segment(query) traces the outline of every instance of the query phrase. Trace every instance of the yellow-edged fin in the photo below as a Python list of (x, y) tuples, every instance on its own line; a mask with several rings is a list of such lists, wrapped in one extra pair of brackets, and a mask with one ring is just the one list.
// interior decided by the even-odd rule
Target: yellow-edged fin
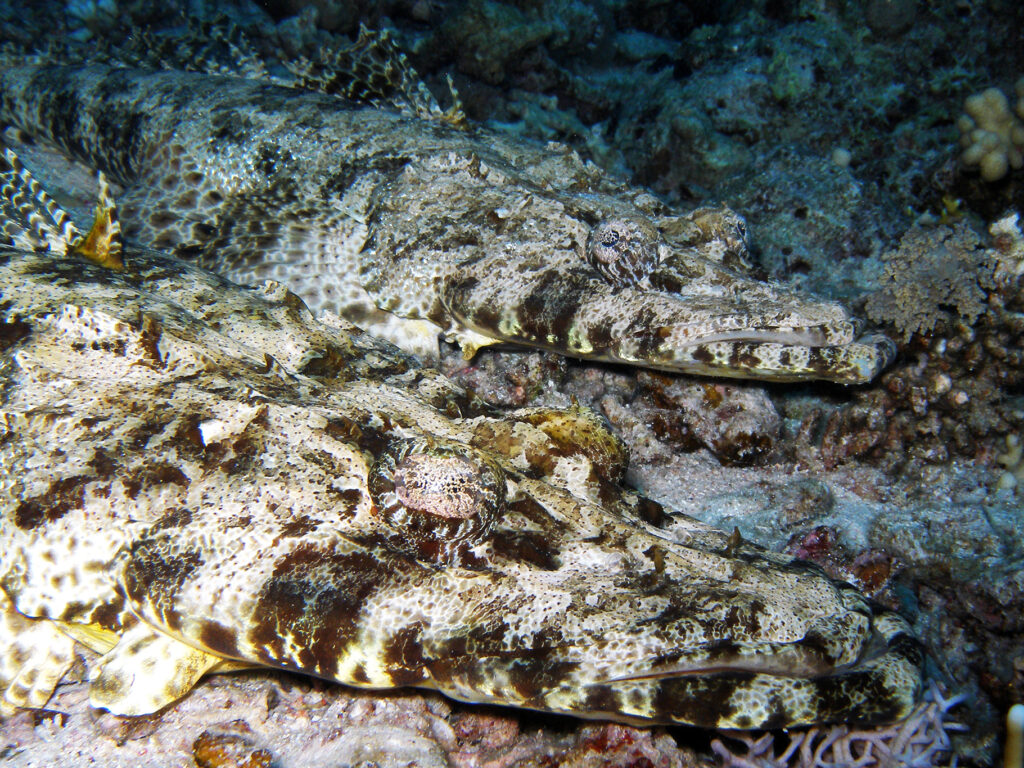
[(108, 181), (101, 171), (98, 175), (99, 193), (93, 224), (88, 233), (71, 243), (71, 250), (102, 266), (119, 271), (125, 269), (122, 257), (123, 250), (121, 229)]
[(77, 624), (60, 621), (53, 621), (56, 626), (67, 635), (93, 651), (102, 655), (108, 652), (118, 643), (120, 636), (115, 632), (94, 624)]
[[(474, 357), (479, 349), (503, 343), (502, 340), (480, 334), (462, 326), (454, 326), (445, 331), (444, 336), (446, 342), (459, 344), (463, 359), (468, 361)], [(436, 337), (436, 330), (433, 335)]]
[(67, 253), (71, 244), (81, 236), (68, 214), (47, 194), (12, 150), (6, 147), (0, 157), (0, 243), (27, 250), (49, 251), (63, 255)]

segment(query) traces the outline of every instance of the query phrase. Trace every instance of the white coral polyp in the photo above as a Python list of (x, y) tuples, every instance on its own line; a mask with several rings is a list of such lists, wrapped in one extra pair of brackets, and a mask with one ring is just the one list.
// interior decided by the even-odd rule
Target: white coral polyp
[(1012, 171), (1024, 167), (1024, 78), (1020, 78), (1015, 85), (1017, 100), (1014, 110), (1010, 109), (1009, 101), (1004, 93), (996, 88), (990, 88), (967, 99), (964, 106), (965, 112), (957, 122), (961, 134), (960, 143), (963, 148), (961, 159), (965, 166), (978, 168), (984, 181), (997, 181)]

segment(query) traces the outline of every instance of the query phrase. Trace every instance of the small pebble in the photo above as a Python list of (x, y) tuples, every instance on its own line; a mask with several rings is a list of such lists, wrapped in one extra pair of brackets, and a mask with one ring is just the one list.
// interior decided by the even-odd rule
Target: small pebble
[(275, 764), (271, 754), (267, 749), (258, 748), (250, 737), (241, 731), (248, 731), (248, 727), (242, 722), (239, 727), (232, 727), (232, 732), (217, 732), (209, 730), (203, 732), (193, 743), (193, 758), (199, 768), (272, 768)]

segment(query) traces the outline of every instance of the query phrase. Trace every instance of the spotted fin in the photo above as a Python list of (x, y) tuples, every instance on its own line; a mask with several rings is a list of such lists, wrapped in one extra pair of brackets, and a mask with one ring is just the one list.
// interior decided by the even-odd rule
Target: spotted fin
[(45, 191), (12, 150), (7, 148), (0, 159), (0, 242), (20, 249), (51, 252), (61, 255), (77, 253), (102, 266), (120, 271), (124, 269), (122, 254), (123, 249), (121, 229), (108, 181), (102, 173), (98, 173), (99, 197), (92, 227), (83, 235), (66, 212)]
[(253, 44), (241, 28), (222, 17), (215, 20), (197, 20), (189, 17), (186, 30), (175, 30), (174, 34), (164, 34), (151, 29), (133, 29), (130, 34), (124, 34), (116, 46), (110, 46), (97, 57), (107, 59), (112, 63), (134, 68), (176, 70), (259, 79), (272, 79), (265, 63)]
[(17, 65), (37, 60), (84, 64), (101, 62), (117, 67), (183, 71), (269, 81), (275, 84), (338, 96), (353, 101), (387, 107), (462, 128), (468, 125), (460, 98), (450, 77), (447, 82), (452, 106), (443, 109), (387, 30), (372, 30), (362, 25), (355, 43), (317, 45), (312, 57), (284, 58), (278, 61), (265, 57), (240, 27), (222, 17), (211, 21), (189, 20), (187, 29), (175, 31), (173, 35), (152, 29), (132, 29), (115, 45), (106, 45), (97, 50), (84, 50), (79, 46), (51, 47), (47, 57), (31, 57), (19, 51), (8, 55), (7, 60)]
[(74, 659), (74, 641), (58, 629), (53, 621), (25, 617), (16, 610), (4, 591), (0, 589), (0, 715), (10, 715), (17, 708), (41, 708), (47, 703), (60, 679), (67, 673)]
[(91, 681), (90, 703), (118, 715), (134, 716), (152, 713), (175, 701), (191, 690), (202, 676), (222, 662), (221, 658), (191, 647), (140, 622), (123, 635), (117, 645), (100, 659)]
[(395, 107), (410, 112), (422, 118), (440, 120), (454, 126), (466, 127), (466, 119), (461, 102), (450, 78), (448, 84), (453, 104), (444, 111), (386, 30), (377, 31), (361, 26), (358, 39), (351, 45), (329, 49), (320, 48), (315, 60), (304, 58), (297, 62), (283, 61), (284, 66), (296, 77), (295, 85), (304, 89), (339, 95), (352, 100)]

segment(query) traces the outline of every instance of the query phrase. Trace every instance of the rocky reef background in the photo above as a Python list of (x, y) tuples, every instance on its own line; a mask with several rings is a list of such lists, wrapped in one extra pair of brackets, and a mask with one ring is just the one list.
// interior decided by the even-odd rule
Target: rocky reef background
[[(1015, 83), (1024, 73), (1024, 5), (1008, 0), (724, 1), (612, 0), (585, 3), (566, 0), (338, 0), (245, 2), (106, 0), (0, 3), (0, 40), (43, 48), (49, 36), (100, 48), (144, 31), (171, 41), (200, 20), (231, 23), (267, 61), (302, 58), (357, 34), (360, 24), (387, 29), (443, 103), (450, 74), (471, 122), (533, 139), (566, 143), (600, 167), (645, 185), (676, 206), (726, 203), (746, 218), (756, 267), (768, 276), (844, 301), (899, 342), (900, 358), (879, 380), (866, 387), (724, 383), (584, 364), (540, 353), (484, 351), (467, 365), (453, 347), (444, 350), (443, 370), (493, 403), (567, 406), (574, 398), (603, 412), (632, 449), (630, 482), (659, 501), (763, 544), (812, 559), (912, 618), (930, 653), (929, 674), (948, 696), (964, 696), (950, 716), (968, 726), (952, 743), (959, 765), (994, 765), (1005, 737), (1002, 719), (1008, 705), (1024, 700), (1024, 251), (1024, 171), (1012, 168)], [(105, 764), (178, 764), (160, 759), (182, 748), (200, 765), (302, 764), (300, 723), (316, 732), (326, 765), (370, 761), (382, 765), (691, 765), (739, 758), (741, 743), (686, 729), (645, 731), (468, 707), (410, 693), (373, 697), (288, 677), (217, 678), (157, 722), (131, 724), (89, 715), (74, 684), (63, 689), (49, 715), (26, 714), (0, 725), (0, 756), (11, 765), (47, 764), (57, 754), (101, 755)], [(958, 126), (967, 97), (996, 87), (1008, 96), (1007, 172), (996, 180), (964, 161)], [(69, 195), (89, 199), (88, 175), (74, 176), (51, 160)], [(762, 751), (749, 764), (774, 765)], [(712, 750), (716, 737), (732, 747)], [(951, 760), (937, 750), (928, 761)]]

